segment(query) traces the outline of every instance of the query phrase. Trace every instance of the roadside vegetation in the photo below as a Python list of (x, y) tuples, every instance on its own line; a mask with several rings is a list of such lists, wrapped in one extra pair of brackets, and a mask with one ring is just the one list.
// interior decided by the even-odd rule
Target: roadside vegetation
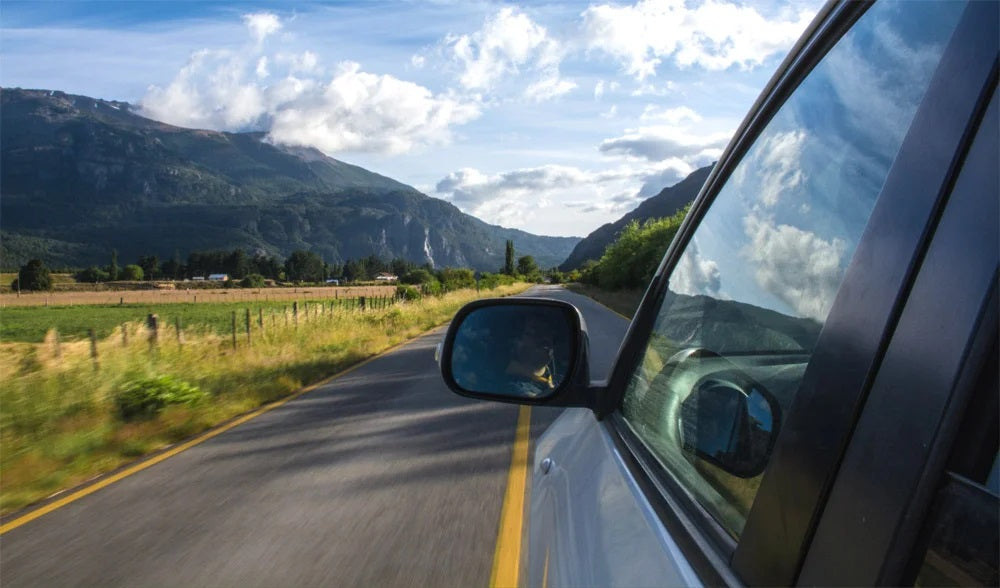
[[(285, 302), (265, 313), (255, 305), (248, 322), (245, 308), (233, 333), (233, 309), (223, 304), (218, 312), (229, 319), (228, 332), (211, 319), (186, 316), (179, 334), (173, 320), (160, 320), (154, 332), (144, 321), (112, 319), (93, 336), (75, 340), (49, 331), (42, 342), (5, 342), (0, 345), (0, 373), (4, 374), (0, 400), (0, 512), (7, 513), (203, 431), (234, 417), (280, 398), (449, 321), (459, 307), (475, 298), (512, 295), (529, 287), (510, 276), (481, 276), (478, 290), (470, 270), (456, 270), (456, 275), (438, 273), (431, 276), (437, 283), (402, 284), (393, 302), (367, 306), (315, 303), (291, 316)], [(101, 311), (92, 307), (77, 307), (84, 315), (97, 316)], [(2, 309), (4, 324), (15, 309)], [(458, 279), (468, 287), (452, 288)], [(25, 312), (52, 310), (36, 307)]]
[(590, 297), (631, 319), (647, 287), (688, 211), (687, 206), (672, 216), (659, 219), (651, 219), (641, 224), (636, 221), (629, 223), (615, 241), (607, 247), (600, 260), (588, 262), (571, 276), (568, 281), (579, 282), (570, 286), (572, 290)]

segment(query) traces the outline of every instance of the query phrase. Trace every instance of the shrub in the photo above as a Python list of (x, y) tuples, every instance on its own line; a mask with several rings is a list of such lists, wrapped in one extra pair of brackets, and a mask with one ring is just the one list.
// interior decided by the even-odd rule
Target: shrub
[(444, 289), (448, 291), (465, 288), (472, 288), (476, 287), (476, 283), (474, 273), (471, 269), (459, 268), (444, 268), (438, 272), (439, 279)]
[(629, 288), (641, 288), (648, 284), (687, 213), (687, 207), (672, 216), (660, 219), (651, 219), (641, 225), (635, 221), (628, 224), (614, 243), (608, 246), (599, 262), (591, 268), (583, 268), (581, 280), (592, 283), (596, 282), (599, 287), (610, 290)]
[(90, 283), (95, 283), (108, 281), (109, 275), (107, 272), (95, 266), (91, 266), (74, 274), (74, 279), (79, 282)]
[(265, 286), (265, 280), (264, 276), (257, 274), (250, 274), (243, 278), (240, 282), (240, 286), (246, 288), (260, 288)]
[(195, 386), (166, 375), (127, 382), (115, 396), (115, 406), (119, 417), (123, 420), (128, 421), (137, 419), (154, 417), (168, 405), (173, 404), (195, 405), (206, 397), (205, 393)]
[(416, 287), (408, 285), (399, 285), (397, 288), (397, 296), (408, 301), (414, 301), (419, 300), (422, 296), (420, 292)]
[(11, 284), (11, 289), (16, 289), (33, 291), (52, 290), (52, 280), (50, 271), (40, 259), (32, 259), (19, 269), (18, 276)]
[(138, 264), (130, 264), (123, 267), (119, 279), (127, 281), (141, 281), (144, 277), (144, 271)]
[(515, 282), (515, 278), (510, 275), (499, 273), (483, 273), (480, 278), (479, 285), (481, 289), (486, 289), (491, 290), (504, 285), (510, 285)]

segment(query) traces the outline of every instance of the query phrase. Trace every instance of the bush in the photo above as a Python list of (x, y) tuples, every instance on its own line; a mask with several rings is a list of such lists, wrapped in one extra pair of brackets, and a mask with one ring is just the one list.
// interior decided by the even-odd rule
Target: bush
[(243, 278), (240, 282), (240, 286), (246, 288), (259, 288), (264, 287), (266, 283), (264, 276), (257, 274), (250, 274)]
[(432, 283), (437, 281), (437, 280), (432, 273), (425, 269), (415, 269), (405, 274), (400, 281), (404, 284), (408, 284), (415, 285)]
[(32, 259), (19, 269), (18, 276), (11, 284), (11, 288), (15, 290), (38, 291), (46, 291), (52, 289), (52, 280), (50, 271), (40, 259)]
[(471, 269), (459, 268), (443, 268), (438, 274), (439, 279), (443, 287), (446, 291), (450, 291), (465, 288), (476, 288), (476, 283), (474, 273)]
[(194, 405), (203, 400), (206, 396), (199, 388), (185, 382), (177, 380), (170, 376), (165, 375), (128, 382), (114, 397), (116, 409), (120, 418), (125, 421), (154, 417), (168, 405), (173, 404), (181, 404)]
[(514, 277), (510, 275), (499, 273), (483, 273), (480, 278), (479, 285), (481, 289), (486, 289), (491, 290), (500, 286), (513, 284), (515, 281)]
[(422, 296), (420, 292), (416, 287), (408, 285), (397, 286), (397, 296), (408, 301), (415, 301), (421, 299)]
[(95, 283), (108, 281), (109, 275), (107, 272), (95, 266), (91, 266), (74, 274), (74, 278), (77, 282), (90, 283)]
[(682, 222), (687, 212), (686, 208), (672, 216), (660, 219), (651, 219), (640, 225), (635, 221), (628, 224), (614, 243), (608, 246), (597, 265), (592, 268), (584, 268), (582, 280), (597, 284), (601, 288), (609, 290), (646, 287)]
[(119, 279), (127, 281), (141, 281), (144, 277), (144, 271), (139, 265), (133, 264), (129, 264), (124, 267), (119, 277)]

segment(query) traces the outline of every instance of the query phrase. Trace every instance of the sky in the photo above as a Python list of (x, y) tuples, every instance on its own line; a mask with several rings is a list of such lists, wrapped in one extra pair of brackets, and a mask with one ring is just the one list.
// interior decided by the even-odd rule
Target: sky
[(633, 3), (573, 2), (400, 1), (304, 2), (79, 1), (33, 2), (0, 2), (0, 86), (56, 90), (133, 104), (141, 115), (179, 126), (227, 131), (264, 131), (269, 143), (312, 146), (332, 157), (399, 180), (487, 222), (545, 235), (584, 236), (717, 158), (770, 77), (823, 3), (815, 0), (643, 0)]

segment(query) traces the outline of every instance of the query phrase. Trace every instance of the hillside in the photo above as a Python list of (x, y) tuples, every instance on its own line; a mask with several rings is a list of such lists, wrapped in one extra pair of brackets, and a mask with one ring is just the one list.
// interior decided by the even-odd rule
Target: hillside
[(601, 226), (578, 243), (569, 256), (560, 266), (561, 271), (569, 271), (580, 267), (587, 261), (600, 259), (608, 245), (614, 242), (627, 224), (633, 220), (637, 220), (641, 223), (646, 220), (671, 216), (695, 199), (713, 166), (706, 166), (695, 171), (674, 186), (664, 188), (660, 193), (645, 200), (635, 209), (616, 221)]
[(449, 203), (426, 196), (405, 184), (329, 157), (311, 148), (285, 148), (268, 144), (259, 133), (227, 133), (174, 127), (132, 114), (128, 104), (44, 90), (1, 89), (0, 98), (0, 223), (3, 265), (13, 266), (31, 257), (41, 257), (51, 266), (82, 266), (107, 262), (111, 249), (117, 249), (123, 261), (148, 253), (170, 258), (176, 250), (183, 256), (193, 251), (239, 247), (284, 257), (297, 248), (315, 251), (331, 263), (374, 254), (384, 258), (400, 257), (437, 266), (464, 266), (493, 271), (503, 264), (504, 242), (513, 238), (519, 254), (533, 254), (543, 267), (561, 263), (580, 239), (539, 236), (491, 225), (465, 214)]

